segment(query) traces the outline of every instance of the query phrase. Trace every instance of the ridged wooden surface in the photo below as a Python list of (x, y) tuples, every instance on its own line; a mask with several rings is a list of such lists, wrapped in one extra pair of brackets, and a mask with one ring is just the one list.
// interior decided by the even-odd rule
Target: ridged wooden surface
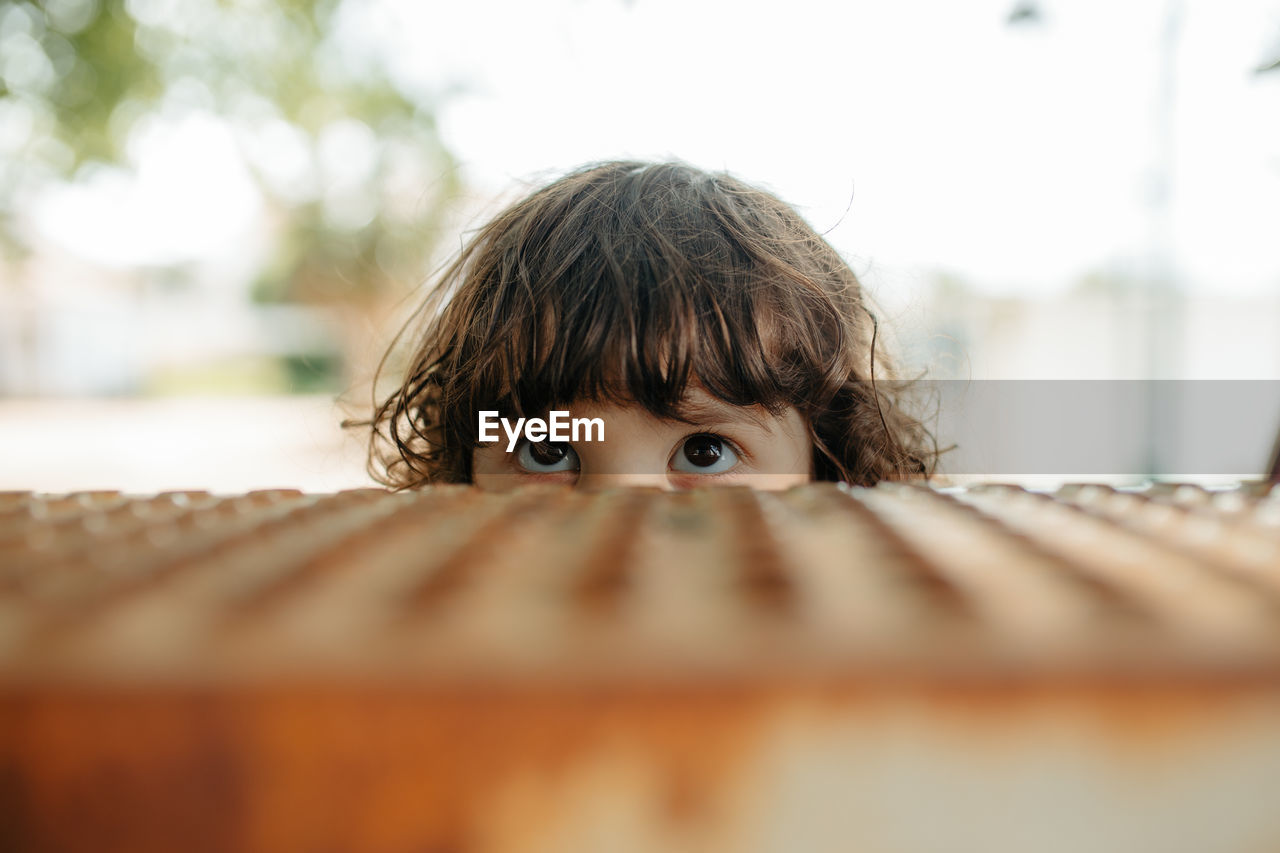
[(399, 495), (371, 489), (316, 496), (279, 490), (228, 497), (188, 492), (141, 497), (109, 493), (0, 495), (0, 675), (10, 680), (147, 679), (222, 680), (326, 675), (442, 679), (692, 677), (806, 672), (1083, 669), (1132, 671), (1198, 668), (1273, 669), (1280, 646), (1280, 495), (1255, 487), (1210, 492), (1187, 484), (1121, 492), (1104, 486), (1069, 486), (1051, 495), (1000, 485), (942, 491), (914, 485), (884, 484), (871, 489), (816, 485), (776, 493), (729, 489), (672, 494), (643, 491), (585, 493), (541, 486), (498, 495), (452, 486)]
[(304, 851), (534, 853), (553, 851), (864, 851), (868, 853), (1136, 853), (1245, 853), (1280, 849), (1280, 663), (1280, 497), (1256, 486), (1221, 492), (1167, 485), (1136, 492), (1072, 485), (1052, 495), (999, 486), (943, 491), (901, 484), (862, 489), (815, 485), (777, 494), (725, 489), (673, 494), (628, 491), (594, 494), (540, 488), (499, 495), (446, 487), (410, 494), (358, 491), (335, 494), (0, 495), (0, 851)]

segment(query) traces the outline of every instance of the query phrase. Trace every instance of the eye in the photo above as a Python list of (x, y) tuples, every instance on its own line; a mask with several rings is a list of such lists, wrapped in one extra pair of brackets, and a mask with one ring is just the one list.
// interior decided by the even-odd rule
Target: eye
[(544, 442), (534, 443), (527, 441), (522, 441), (516, 453), (516, 461), (523, 470), (533, 473), (556, 473), (578, 470), (579, 462), (576, 452), (568, 444), (561, 442)]
[(726, 473), (736, 467), (739, 461), (738, 455), (727, 440), (712, 434), (698, 434), (685, 439), (672, 460), (671, 467), (675, 470), (687, 473), (706, 474)]

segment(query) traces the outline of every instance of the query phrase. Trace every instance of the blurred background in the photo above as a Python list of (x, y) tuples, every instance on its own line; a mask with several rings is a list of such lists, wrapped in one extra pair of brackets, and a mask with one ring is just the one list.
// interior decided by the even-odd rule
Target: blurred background
[(964, 2), (768, 4), (655, 0), (495, 0), (482, 4), (412, 0), (3, 0), (0, 4), (0, 489), (237, 490), (286, 486), (320, 491), (367, 484), (362, 436), (341, 431), (342, 418), (368, 414), (377, 362), (435, 270), (483, 218), (529, 185), (592, 159), (678, 157), (776, 190), (844, 253), (876, 299), (905, 365), (943, 379), (1280, 379), (1280, 3), (1273, 0), (968, 0)]

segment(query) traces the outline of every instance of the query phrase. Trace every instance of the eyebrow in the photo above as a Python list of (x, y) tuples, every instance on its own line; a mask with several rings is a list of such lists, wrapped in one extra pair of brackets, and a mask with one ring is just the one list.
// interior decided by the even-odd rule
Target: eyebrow
[(709, 400), (699, 400), (682, 402), (677, 408), (677, 419), (690, 424), (734, 422), (745, 420), (749, 421), (765, 432), (773, 432), (773, 428), (766, 422), (765, 418), (749, 408), (730, 404), (713, 398)]

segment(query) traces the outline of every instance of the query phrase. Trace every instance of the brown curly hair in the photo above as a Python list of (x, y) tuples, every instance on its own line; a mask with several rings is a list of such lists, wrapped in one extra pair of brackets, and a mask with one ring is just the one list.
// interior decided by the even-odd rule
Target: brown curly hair
[(501, 212), (462, 248), (405, 330), (417, 329), (417, 343), (401, 386), (375, 406), (370, 447), (370, 474), (387, 486), (404, 490), (432, 483), (470, 483), (479, 410), (496, 410), (522, 417), (580, 400), (636, 403), (658, 417), (680, 420), (680, 404), (691, 381), (730, 405), (760, 405), (774, 414), (794, 406), (810, 425), (816, 478), (868, 485), (883, 480), (931, 476), (939, 453), (930, 430), (903, 405), (912, 383), (894, 379), (876, 352), (878, 324), (848, 263), (787, 204), (726, 174), (705, 172), (685, 164), (620, 161), (590, 165), (546, 185)]

